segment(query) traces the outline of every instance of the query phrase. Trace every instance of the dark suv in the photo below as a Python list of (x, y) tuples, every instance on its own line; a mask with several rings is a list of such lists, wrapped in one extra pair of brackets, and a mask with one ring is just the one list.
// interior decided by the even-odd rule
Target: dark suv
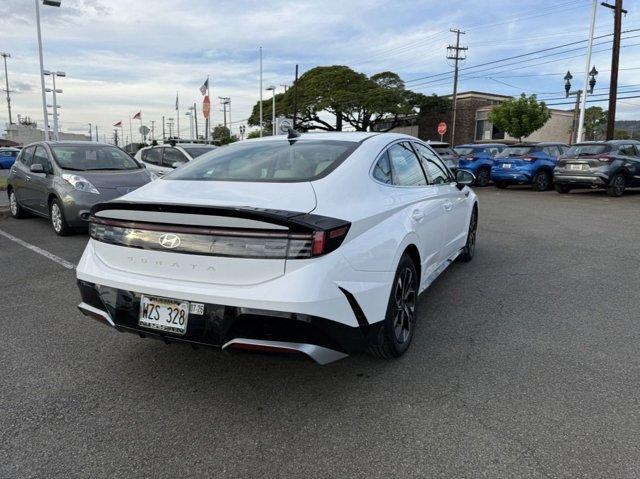
[(604, 142), (587, 142), (574, 145), (563, 158), (559, 160), (554, 171), (554, 180), (556, 184), (556, 190), (560, 193), (566, 193), (575, 188), (604, 188), (609, 196), (618, 197), (623, 195), (627, 187), (640, 186), (640, 142), (633, 140), (613, 140)]

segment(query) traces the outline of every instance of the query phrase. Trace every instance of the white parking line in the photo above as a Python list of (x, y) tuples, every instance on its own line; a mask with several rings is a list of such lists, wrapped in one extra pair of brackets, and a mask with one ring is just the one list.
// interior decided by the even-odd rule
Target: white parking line
[(77, 267), (73, 263), (69, 262), (64, 259), (38, 247), (22, 240), (0, 229), (0, 235), (24, 247), (49, 259), (59, 264), (65, 268), (73, 270)]

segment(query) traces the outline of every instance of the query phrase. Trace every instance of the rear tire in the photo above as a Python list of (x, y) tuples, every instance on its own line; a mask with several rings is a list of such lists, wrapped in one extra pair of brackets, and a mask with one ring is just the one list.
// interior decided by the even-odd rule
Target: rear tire
[(624, 175), (617, 173), (612, 177), (608, 187), (607, 188), (607, 195), (611, 197), (619, 197), (623, 196), (626, 188), (626, 179)]
[(561, 194), (567, 194), (571, 191), (571, 187), (567, 185), (561, 184), (555, 184), (555, 191)]
[(382, 322), (376, 343), (369, 347), (370, 354), (382, 359), (390, 359), (402, 356), (409, 347), (415, 331), (416, 316), (419, 282), (416, 266), (410, 256), (405, 253), (401, 259), (393, 281), (385, 318)]
[(50, 211), (50, 219), (52, 227), (55, 233), (61, 236), (68, 236), (71, 232), (71, 228), (67, 224), (65, 217), (64, 212), (58, 200), (57, 199), (53, 199), (50, 204), (49, 213)]
[(498, 181), (496, 183), (495, 181), (495, 186), (499, 189), (505, 189), (509, 186), (508, 185), (506, 182)]
[(21, 219), (26, 217), (26, 213), (22, 207), (19, 204), (13, 190), (9, 190), (9, 204), (11, 216), (16, 219)]
[(479, 187), (485, 187), (489, 185), (490, 181), (490, 170), (486, 168), (482, 168), (478, 170), (475, 182), (475, 185)]
[(534, 191), (539, 191), (539, 192), (548, 190), (552, 183), (550, 174), (546, 171), (540, 171), (534, 175), (532, 182), (532, 187)]
[(459, 256), (460, 261), (465, 262), (470, 262), (473, 258), (475, 254), (475, 249), (477, 236), (478, 214), (477, 210), (478, 209), (474, 208), (471, 216), (468, 234), (467, 241), (464, 248)]

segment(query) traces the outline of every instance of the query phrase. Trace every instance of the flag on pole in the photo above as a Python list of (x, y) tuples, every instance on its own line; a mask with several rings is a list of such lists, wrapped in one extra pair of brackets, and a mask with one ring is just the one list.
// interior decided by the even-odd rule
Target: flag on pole
[(206, 80), (204, 83), (200, 88), (200, 92), (204, 97), (207, 93), (209, 86), (209, 78), (208, 76)]
[(132, 118), (133, 119), (137, 119), (141, 120), (141, 111), (139, 111), (139, 112), (135, 114)]
[(209, 118), (210, 112), (210, 100), (208, 95), (204, 97), (202, 109), (204, 118)]
[(112, 126), (116, 127), (122, 127), (122, 121), (120, 121), (118, 122)]

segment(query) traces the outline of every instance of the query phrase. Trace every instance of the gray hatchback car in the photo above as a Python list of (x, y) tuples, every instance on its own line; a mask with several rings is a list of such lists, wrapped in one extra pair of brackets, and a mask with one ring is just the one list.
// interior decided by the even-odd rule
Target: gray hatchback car
[(9, 198), (11, 215), (15, 218), (21, 218), (30, 213), (49, 218), (55, 232), (63, 237), (74, 229), (86, 227), (90, 209), (93, 205), (120, 197), (151, 181), (152, 175), (145, 167), (122, 150), (112, 145), (88, 142), (43, 142), (29, 144), (20, 153), (9, 174), (7, 191)]

